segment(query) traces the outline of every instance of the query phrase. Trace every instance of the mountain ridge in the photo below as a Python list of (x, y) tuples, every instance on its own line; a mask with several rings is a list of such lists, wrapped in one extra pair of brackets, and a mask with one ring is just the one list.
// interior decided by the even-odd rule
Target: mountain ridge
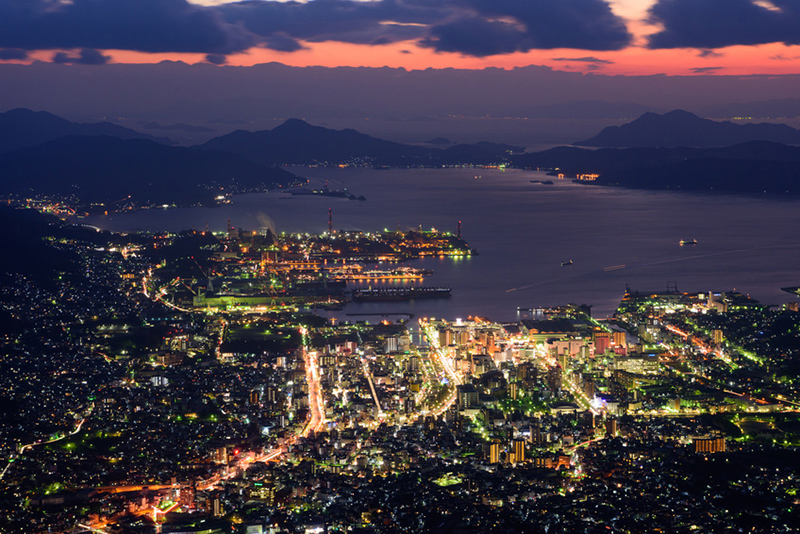
[(573, 143), (578, 146), (603, 147), (607, 148), (646, 147), (710, 147), (727, 146), (750, 141), (767, 141), (800, 146), (800, 131), (784, 124), (757, 123), (737, 124), (727, 121), (718, 122), (703, 118), (684, 110), (677, 109), (663, 114), (646, 112), (633, 121), (619, 126), (609, 126), (593, 137)]
[(195, 147), (203, 150), (210, 149), (221, 150), (239, 154), (263, 165), (310, 164), (366, 164), (396, 166), (417, 166), (466, 163), (463, 158), (468, 157), (471, 163), (480, 164), (500, 162), (506, 158), (508, 151), (523, 151), (523, 147), (485, 142), (473, 144), (459, 144), (443, 149), (403, 144), (374, 137), (350, 128), (338, 130), (312, 125), (301, 119), (291, 118), (271, 130), (248, 131), (240, 129), (213, 139)]
[(165, 137), (158, 137), (146, 134), (108, 122), (92, 123), (76, 123), (46, 111), (34, 111), (27, 108), (15, 108), (0, 114), (0, 153), (33, 146), (70, 135), (85, 135), (89, 136), (104, 135), (125, 139), (144, 139), (167, 145), (175, 145), (174, 141)]
[(587, 183), (645, 189), (665, 189), (691, 191), (709, 191), (739, 193), (800, 194), (800, 181), (796, 170), (800, 164), (800, 147), (762, 141), (752, 141), (724, 147), (701, 148), (687, 147), (641, 147), (588, 149), (569, 146), (516, 156), (511, 160), (514, 166), (525, 168), (556, 169), (565, 175), (594, 174), (599, 175), (595, 181)]

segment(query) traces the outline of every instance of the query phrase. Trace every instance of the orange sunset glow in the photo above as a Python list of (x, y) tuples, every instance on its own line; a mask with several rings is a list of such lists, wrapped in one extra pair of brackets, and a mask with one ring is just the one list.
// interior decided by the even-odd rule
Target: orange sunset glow
[[(733, 75), (772, 74), (776, 75), (797, 73), (800, 60), (800, 46), (787, 46), (783, 44), (771, 44), (755, 46), (733, 46), (718, 50), (705, 57), (696, 49), (652, 50), (641, 47), (631, 47), (621, 51), (587, 53), (583, 51), (572, 49), (541, 50), (480, 58), (451, 53), (443, 53), (417, 47), (411, 42), (372, 46), (332, 42), (328, 43), (304, 43), (305, 49), (289, 53), (260, 48), (253, 48), (227, 57), (227, 65), (244, 66), (273, 62), (300, 67), (318, 66), (327, 67), (387, 67), (414, 70), (452, 68), (459, 69), (512, 68), (530, 65), (546, 65), (556, 70), (613, 75), (671, 75), (722, 74)], [(204, 62), (204, 54), (156, 54), (119, 50), (106, 51), (115, 63), (147, 64), (168, 60), (190, 63)], [(40, 51), (34, 56), (43, 60), (52, 55), (52, 51)]]
[[(396, 39), (395, 35), (362, 43), (363, 36), (352, 37), (352, 24), (345, 20), (351, 15), (355, 21), (365, 20), (365, 28), (391, 27), (395, 33), (404, 27), (435, 32), (436, 24), (385, 20), (371, 12), (364, 20), (364, 9), (381, 9), (382, 0), (352, 1), (350, 5), (362, 10), (357, 16), (352, 9), (329, 10), (331, 20), (315, 21), (319, 28), (309, 29), (315, 22), (299, 23), (296, 16), (285, 18), (287, 26), (265, 29), (282, 10), (258, 23), (253, 17), (252, 6), (291, 6), (298, 16), (298, 10), (332, 3), (325, 0), (285, 3), (274, 1), (251, 3), (235, 15), (242, 18), (236, 25), (239, 30), (252, 21), (253, 27), (247, 38), (254, 38), (252, 31), (260, 31), (267, 38), (256, 37), (253, 45), (217, 52), (212, 48), (195, 52), (176, 51), (148, 51), (141, 47), (105, 47), (85, 45), (98, 50), (108, 63), (157, 63), (164, 60), (181, 61), (191, 64), (212, 61), (217, 64), (244, 66), (273, 62), (300, 67), (314, 66), (335, 67), (387, 67), (417, 70), (431, 68), (482, 69), (492, 67), (506, 69), (531, 65), (544, 65), (556, 70), (613, 75), (790, 74), (799, 72), (800, 47), (784, 43), (790, 40), (776, 35), (775, 43), (750, 39), (753, 44), (718, 41), (726, 46), (674, 46), (653, 49), (651, 37), (665, 31), (675, 40), (685, 39), (686, 29), (675, 22), (701, 4), (714, 5), (714, 0), (705, 0), (693, 4), (680, 0), (585, 0), (603, 6), (629, 36), (627, 45), (604, 47), (554, 47), (547, 45), (525, 44), (518, 50), (500, 47), (500, 54), (488, 47), (485, 52), (457, 51), (429, 38)], [(36, 48), (30, 45), (22, 52), (0, 54), (0, 62), (27, 63), (34, 61), (68, 62), (83, 46), (48, 47)], [(238, 9), (241, 3), (218, 0), (195, 0), (184, 4), (188, 10)], [(784, 15), (781, 6), (766, 1), (735, 0), (737, 5), (742, 3), (763, 16)], [(520, 16), (512, 5), (502, 20), (514, 22), (509, 27), (520, 28)], [(656, 20), (651, 10), (661, 5), (663, 10), (684, 3), (683, 11), (668, 12)], [(493, 24), (500, 8), (486, 10), (485, 24)], [(468, 39), (483, 39), (485, 32), (466, 33)], [(760, 30), (769, 31), (769, 19), (764, 25)], [(697, 42), (703, 42), (705, 36), (695, 35)], [(469, 7), (463, 13), (475, 15)], [(316, 37), (303, 34), (316, 31)], [(280, 46), (274, 43), (275, 35), (280, 41)]]

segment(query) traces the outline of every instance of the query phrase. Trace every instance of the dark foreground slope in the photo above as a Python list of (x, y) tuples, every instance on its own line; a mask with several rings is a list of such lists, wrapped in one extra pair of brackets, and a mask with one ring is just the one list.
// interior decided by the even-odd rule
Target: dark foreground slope
[(125, 140), (109, 137), (70, 136), (32, 147), (18, 150), (0, 155), (0, 190), (1, 194), (70, 196), (83, 204), (111, 204), (125, 201), (139, 206), (169, 204), (186, 205), (211, 202), (215, 194), (259, 190), (288, 184), (295, 180), (294, 175), (281, 169), (263, 167), (235, 154), (168, 146), (145, 140)]

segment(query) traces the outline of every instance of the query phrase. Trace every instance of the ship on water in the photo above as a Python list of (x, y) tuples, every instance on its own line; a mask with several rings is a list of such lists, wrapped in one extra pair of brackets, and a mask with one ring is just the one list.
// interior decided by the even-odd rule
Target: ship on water
[(373, 270), (363, 271), (360, 277), (354, 277), (353, 280), (370, 280), (393, 279), (421, 279), (425, 276), (433, 274), (432, 270), (402, 266), (395, 269), (389, 270)]
[(682, 246), (687, 245), (694, 245), (698, 244), (697, 240), (695, 239), (687, 240), (683, 239), (678, 243)]
[(335, 266), (328, 270), (329, 278), (333, 280), (358, 281), (405, 280), (421, 280), (426, 276), (432, 275), (433, 271), (429, 269), (417, 268), (402, 266), (392, 269), (381, 270), (381, 269), (364, 270), (362, 265), (357, 264), (351, 264), (347, 265)]
[(389, 287), (387, 288), (376, 288), (354, 289), (352, 292), (352, 300), (358, 302), (399, 301), (404, 301), (418, 299), (449, 298), (451, 289), (444, 287)]

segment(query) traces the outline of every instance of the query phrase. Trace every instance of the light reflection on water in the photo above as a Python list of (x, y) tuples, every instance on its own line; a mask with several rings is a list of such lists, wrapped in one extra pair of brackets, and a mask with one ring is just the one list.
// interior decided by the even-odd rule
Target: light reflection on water
[[(515, 320), (517, 308), (572, 303), (593, 304), (595, 317), (612, 314), (627, 286), (644, 291), (663, 291), (671, 281), (682, 291), (738, 290), (771, 305), (797, 299), (779, 288), (800, 285), (799, 201), (738, 196), (639, 191), (579, 185), (556, 180), (554, 186), (529, 182), (550, 178), (538, 173), (517, 170), (459, 169), (378, 170), (355, 168), (289, 168), (294, 173), (367, 198), (365, 202), (327, 197), (291, 196), (281, 192), (237, 196), (232, 206), (142, 211), (136, 213), (94, 217), (84, 220), (100, 227), (117, 231), (202, 229), (223, 230), (228, 223), (248, 230), (270, 226), (279, 232), (322, 232), (328, 229), (328, 208), (332, 208), (335, 229), (374, 231), (423, 227), (455, 232), (460, 219), (465, 238), (481, 255), (457, 260), (430, 258), (412, 263), (436, 271), (425, 284), (452, 287), (452, 298), (404, 303), (355, 303), (335, 314), (407, 312), (420, 316), (453, 318), (479, 314), (496, 320)], [(696, 246), (679, 246), (680, 239), (698, 239)], [(573, 265), (560, 265), (570, 259)]]

